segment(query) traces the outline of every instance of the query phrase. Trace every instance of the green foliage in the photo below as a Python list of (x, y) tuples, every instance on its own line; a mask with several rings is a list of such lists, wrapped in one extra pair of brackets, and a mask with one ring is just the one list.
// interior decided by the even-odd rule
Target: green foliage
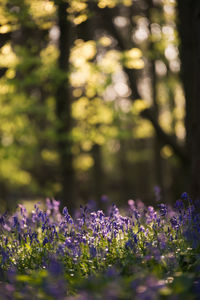
[[(121, 167), (117, 166), (118, 156), (126, 157), (126, 164), (132, 169), (137, 169), (136, 165), (146, 161), (152, 166), (152, 155), (147, 154), (153, 152), (151, 141), (155, 136), (152, 123), (141, 118), (141, 111), (146, 108), (154, 108), (154, 99), (158, 108), (158, 122), (165, 131), (175, 136), (183, 142), (185, 134), (184, 121), (184, 98), (177, 73), (179, 64), (178, 53), (178, 41), (175, 23), (176, 19), (173, 2), (168, 1), (153, 8), (146, 17), (142, 7), (137, 11), (137, 5), (128, 0), (101, 0), (92, 2), (79, 0), (68, 1), (18, 0), (11, 2), (2, 0), (0, 7), (1, 21), (0, 32), (2, 39), (0, 46), (0, 68), (6, 72), (0, 79), (0, 139), (1, 143), (0, 152), (1, 163), (0, 174), (0, 184), (5, 192), (0, 197), (1, 199), (10, 197), (9, 192), (14, 189), (18, 195), (21, 191), (29, 193), (34, 197), (39, 194), (46, 196), (57, 194), (60, 196), (62, 176), (59, 169), (61, 155), (57, 146), (59, 140), (72, 143), (71, 149), (65, 150), (72, 152), (75, 175), (80, 186), (93, 185), (92, 174), (97, 165), (93, 150), (96, 144), (100, 146), (102, 155), (102, 168), (112, 170), (111, 178), (120, 177)], [(59, 3), (66, 3), (67, 19), (72, 25), (72, 38), (69, 42), (70, 51), (68, 71), (61, 70), (58, 63), (60, 54), (58, 14)], [(64, 83), (69, 90), (68, 113), (62, 120), (58, 120), (57, 107), (57, 88)], [(113, 15), (111, 23), (119, 34), (99, 22), (91, 35), (90, 29), (105, 9)], [(151, 73), (148, 66), (154, 61), (156, 73), (156, 99), (151, 98)], [(73, 118), (70, 131), (58, 135), (58, 129), (67, 124), (69, 115)], [(160, 152), (164, 160), (173, 157), (174, 152), (165, 147)], [(142, 91), (140, 99), (134, 99), (135, 90), (130, 81), (131, 77), (136, 84), (136, 89)], [(146, 141), (145, 150), (140, 153), (137, 149), (142, 140)], [(123, 148), (132, 148), (129, 152), (123, 154)], [(133, 176), (127, 172), (127, 181)], [(129, 9), (133, 10), (133, 16), (129, 16)], [(169, 73), (168, 79), (164, 76)], [(129, 35), (125, 35), (125, 30)]]

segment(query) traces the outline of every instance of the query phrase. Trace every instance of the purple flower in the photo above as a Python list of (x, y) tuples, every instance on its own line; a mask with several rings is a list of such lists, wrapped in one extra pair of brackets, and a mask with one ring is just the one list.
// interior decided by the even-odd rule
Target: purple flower
[(43, 246), (47, 244), (49, 241), (47, 237), (45, 237), (43, 241)]
[(0, 223), (1, 225), (5, 225), (5, 220), (4, 216), (0, 216)]
[(62, 212), (64, 216), (68, 215), (68, 211), (67, 207), (64, 207)]
[(158, 205), (160, 214), (162, 217), (166, 216), (167, 212), (167, 208), (165, 204), (161, 203), (163, 204), (160, 204)]
[(125, 245), (125, 247), (128, 251), (129, 248), (132, 249), (134, 248), (134, 244), (132, 240), (128, 240)]
[(21, 204), (18, 204), (18, 206), (20, 209), (21, 216), (27, 217), (27, 211), (25, 207)]
[(180, 210), (184, 209), (184, 204), (182, 200), (177, 200), (175, 204), (175, 208), (179, 210)]
[(187, 192), (185, 192), (181, 194), (181, 199), (185, 200), (189, 199), (187, 198), (189, 197)]
[(64, 207), (62, 212), (67, 222), (67, 223), (72, 224), (73, 224), (73, 220), (70, 215), (67, 208), (68, 207)]
[(176, 217), (175, 216), (171, 218), (170, 221), (170, 222), (172, 226), (172, 228), (177, 229), (179, 228), (179, 224)]

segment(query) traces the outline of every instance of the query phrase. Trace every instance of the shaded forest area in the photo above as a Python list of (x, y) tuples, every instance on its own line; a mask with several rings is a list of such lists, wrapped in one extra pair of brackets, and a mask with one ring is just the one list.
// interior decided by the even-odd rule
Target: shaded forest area
[(192, 197), (196, 198), (200, 197), (200, 16), (200, 3), (196, 0), (92, 0), (53, 0), (0, 0), (0, 195), (1, 207), (8, 208), (14, 205), (20, 200), (34, 200), (46, 197), (54, 197), (69, 207), (71, 211), (82, 202), (106, 200), (107, 195), (111, 200), (122, 204), (130, 198), (141, 198), (148, 203), (155, 198), (154, 192), (165, 201), (172, 202), (185, 190), (189, 191)]

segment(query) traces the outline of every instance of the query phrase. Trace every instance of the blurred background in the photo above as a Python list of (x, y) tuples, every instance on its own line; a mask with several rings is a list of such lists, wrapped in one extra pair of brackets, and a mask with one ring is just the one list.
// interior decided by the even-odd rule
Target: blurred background
[[(164, 201), (174, 202), (184, 190), (190, 190), (199, 197), (200, 183), (191, 188), (191, 184), (199, 174), (199, 170), (190, 167), (196, 165), (193, 159), (200, 160), (196, 144), (190, 149), (191, 141), (198, 141), (191, 124), (191, 114), (198, 110), (190, 96), (195, 72), (189, 72), (195, 65), (195, 52), (191, 45), (183, 47), (184, 38), (192, 38), (191, 31), (192, 9), (187, 9), (190, 1), (162, 0), (73, 0), (69, 1), (61, 0), (0, 0), (0, 198), (1, 208), (5, 209), (24, 201), (35, 201), (49, 197), (54, 197), (72, 210), (81, 203), (93, 200), (99, 202), (107, 197), (116, 203), (123, 205), (129, 199), (140, 198), (150, 204), (155, 198), (155, 194)], [(184, 56), (184, 49), (192, 51)]]

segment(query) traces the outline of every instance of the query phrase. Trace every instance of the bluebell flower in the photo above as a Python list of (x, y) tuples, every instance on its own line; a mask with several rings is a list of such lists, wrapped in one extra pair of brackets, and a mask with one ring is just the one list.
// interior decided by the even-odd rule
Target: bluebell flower
[(183, 192), (181, 195), (181, 199), (185, 200), (189, 199), (187, 198), (189, 197), (187, 192)]
[(68, 215), (68, 211), (67, 207), (64, 207), (62, 212), (64, 216)]
[(134, 244), (132, 240), (128, 240), (125, 245), (125, 247), (128, 251), (129, 248), (132, 249), (134, 248)]
[(49, 241), (47, 237), (45, 237), (43, 241), (43, 246), (47, 244)]
[(166, 205), (162, 203), (163, 204), (159, 204), (159, 206), (158, 204), (159, 210), (160, 215), (164, 217), (165, 215), (166, 217), (167, 211), (167, 206)]
[(0, 224), (3, 225), (5, 224), (5, 221), (4, 216), (0, 216)]
[(179, 224), (177, 219), (175, 216), (171, 218), (170, 221), (170, 222), (172, 226), (172, 228), (177, 229), (179, 228)]
[(180, 210), (184, 209), (184, 204), (182, 200), (177, 200), (175, 204), (175, 208), (179, 210)]

